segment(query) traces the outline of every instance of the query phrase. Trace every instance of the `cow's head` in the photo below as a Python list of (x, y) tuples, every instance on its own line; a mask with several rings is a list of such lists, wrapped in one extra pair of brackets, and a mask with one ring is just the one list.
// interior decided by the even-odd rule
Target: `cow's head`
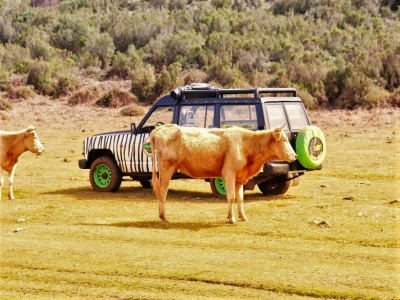
[(273, 139), (274, 143), (273, 150), (275, 152), (276, 160), (288, 161), (291, 162), (296, 160), (297, 159), (297, 155), (289, 142), (288, 138), (282, 129), (286, 126), (284, 124), (283, 126), (277, 127), (273, 130)]
[(30, 152), (35, 153), (39, 155), (44, 152), (44, 148), (40, 141), (38, 136), (33, 126), (29, 126), (26, 130), (24, 142), (25, 146)]

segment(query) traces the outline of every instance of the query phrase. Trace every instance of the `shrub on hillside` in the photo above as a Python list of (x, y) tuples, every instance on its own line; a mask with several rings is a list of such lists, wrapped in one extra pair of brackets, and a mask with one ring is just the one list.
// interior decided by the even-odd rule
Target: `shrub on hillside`
[(396, 89), (387, 99), (388, 104), (394, 106), (400, 107), (400, 87)]
[(12, 107), (11, 103), (7, 100), (0, 97), (0, 110), (10, 110)]
[(68, 99), (68, 103), (72, 105), (85, 104), (93, 102), (95, 98), (95, 96), (93, 92), (87, 89), (83, 90), (80, 90), (72, 94)]
[(67, 95), (73, 92), (77, 89), (79, 85), (79, 81), (76, 77), (72, 76), (63, 76), (59, 78), (58, 77), (58, 81), (55, 87), (55, 91), (54, 96), (56, 98), (58, 97)]
[(126, 116), (130, 116), (134, 117), (138, 116), (142, 116), (145, 114), (145, 110), (143, 107), (133, 104), (131, 105), (130, 105), (121, 109), (121, 115)]
[(5, 90), (6, 90), (9, 85), (10, 85), (9, 73), (6, 71), (1, 69), (1, 65), (0, 67), (0, 91)]
[(98, 100), (97, 99), (96, 104), (99, 106), (115, 108), (125, 106), (129, 104), (136, 103), (138, 102), (138, 98), (129, 92), (118, 88), (114, 88), (111, 90), (103, 96)]
[(9, 99), (25, 99), (25, 100), (33, 97), (36, 95), (34, 91), (32, 89), (34, 88), (31, 86), (25, 86), (15, 87), (11, 85), (7, 88), (7, 95)]
[(150, 102), (156, 99), (153, 91), (155, 84), (156, 79), (155, 78), (155, 74), (154, 67), (149, 64), (142, 64), (135, 67), (135, 69), (130, 73), (129, 77), (132, 78), (132, 85), (131, 92), (137, 97), (140, 102)]
[(204, 72), (200, 70), (196, 69), (193, 69), (186, 75), (184, 79), (184, 83), (185, 85), (193, 83), (204, 82), (208, 81), (207, 80), (208, 75)]
[(40, 60), (31, 62), (27, 65), (28, 73), (27, 84), (33, 85), (37, 91), (41, 94), (46, 95), (51, 95), (55, 92), (52, 84), (51, 76), (53, 71), (53, 67), (52, 64)]
[(161, 95), (167, 92), (168, 92), (178, 86), (183, 86), (184, 82), (180, 75), (181, 75), (182, 68), (180, 64), (181, 63), (173, 63), (167, 68), (164, 66), (162, 67), (161, 74), (157, 76), (155, 84), (153, 89), (155, 94), (157, 95)]
[(116, 78), (126, 79), (130, 71), (130, 67), (129, 66), (130, 62), (128, 57), (125, 53), (117, 52), (119, 53), (115, 54), (112, 60), (112, 65), (111, 67), (105, 76), (107, 78), (118, 77)]
[(297, 88), (300, 97), (302, 100), (306, 108), (311, 110), (312, 109), (316, 109), (318, 106), (318, 102), (311, 94), (304, 90), (298, 89)]

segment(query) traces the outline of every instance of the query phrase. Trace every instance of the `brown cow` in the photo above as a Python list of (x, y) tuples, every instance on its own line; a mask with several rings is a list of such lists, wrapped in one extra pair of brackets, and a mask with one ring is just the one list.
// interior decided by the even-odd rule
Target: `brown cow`
[[(233, 204), (236, 198), (238, 206), (238, 214), (241, 220), (247, 221), (243, 207), (243, 191), (242, 186), (250, 179), (259, 173), (265, 162), (273, 160), (290, 161), (296, 160), (297, 156), (290, 144), (286, 135), (283, 131), (284, 126), (275, 128), (270, 130), (252, 131), (236, 127), (225, 129), (209, 129), (180, 127), (173, 124), (157, 127), (150, 135), (150, 141), (152, 149), (153, 163), (152, 185), (159, 202), (159, 216), (162, 220), (167, 221), (165, 213), (165, 202), (170, 180), (174, 172), (178, 170), (194, 178), (212, 178), (223, 177), (225, 180), (228, 204), (228, 218), (230, 223), (235, 225), (236, 221), (233, 210)], [(158, 159), (159, 175), (156, 171), (156, 155)]]
[(10, 132), (12, 131), (0, 131), (0, 200), (1, 198), (1, 189), (3, 185), (4, 181), (3, 174), (4, 169), (8, 174), (9, 185), (9, 189), (8, 196), (11, 201), (15, 199), (13, 192), (13, 180), (17, 163), (19, 158), (21, 154), (28, 150), (39, 155), (44, 151), (44, 147), (43, 147), (33, 126), (29, 126), (25, 129), (20, 131)]

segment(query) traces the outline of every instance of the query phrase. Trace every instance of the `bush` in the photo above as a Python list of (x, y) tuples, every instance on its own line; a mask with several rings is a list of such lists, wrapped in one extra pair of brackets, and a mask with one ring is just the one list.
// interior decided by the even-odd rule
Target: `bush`
[(119, 88), (114, 88), (95, 102), (99, 106), (115, 108), (128, 105), (129, 104), (133, 103), (137, 103), (138, 100), (137, 97), (127, 91), (123, 90)]
[(79, 81), (76, 77), (72, 76), (63, 76), (58, 79), (57, 85), (56, 83), (54, 97), (58, 97), (67, 95), (75, 91), (79, 85)]
[(149, 64), (145, 64), (134, 67), (136, 68), (131, 72), (130, 76), (132, 79), (132, 85), (131, 92), (138, 97), (139, 102), (150, 102), (156, 99), (154, 95), (153, 91), (155, 84), (156, 79), (155, 78), (155, 74), (154, 67)]
[(12, 107), (11, 103), (7, 100), (4, 99), (0, 97), (0, 110), (10, 110)]
[(122, 110), (121, 108), (121, 115), (126, 116), (131, 116), (133, 117), (142, 116), (145, 114), (145, 110), (143, 107), (135, 105), (130, 105), (126, 107), (125, 106)]
[(28, 67), (28, 73), (27, 84), (33, 85), (37, 91), (41, 94), (46, 95), (52, 95), (54, 92), (54, 87), (53, 89), (51, 78), (53, 66), (49, 63), (38, 60), (40, 61), (35, 61), (28, 64), (27, 69)]
[(32, 86), (26, 86), (16, 87), (16, 88), (11, 85), (10, 85), (7, 90), (7, 94), (8, 98), (13, 99), (25, 99), (25, 100), (33, 97), (36, 95), (34, 91), (32, 90)]
[(299, 95), (302, 100), (304, 104), (307, 109), (316, 109), (317, 107), (317, 101), (311, 94), (304, 90), (298, 89), (298, 91)]
[(1, 70), (1, 66), (0, 68), (0, 91), (4, 90), (8, 89), (7, 88), (10, 84), (9, 73), (6, 71)]
[(68, 99), (68, 103), (72, 105), (84, 104), (93, 102), (95, 98), (95, 96), (93, 92), (87, 89), (83, 90), (81, 90), (76, 92), (69, 97)]
[(112, 65), (111, 67), (105, 76), (105, 78), (110, 78), (115, 77), (123, 79), (126, 79), (130, 71), (130, 61), (128, 57), (125, 53), (118, 52), (118, 53), (114, 55), (112, 61)]
[(387, 99), (388, 104), (394, 106), (400, 107), (400, 88), (397, 88)]
[(193, 69), (186, 75), (184, 79), (184, 83), (185, 85), (193, 83), (206, 82), (208, 75), (204, 72), (200, 70), (196, 69)]

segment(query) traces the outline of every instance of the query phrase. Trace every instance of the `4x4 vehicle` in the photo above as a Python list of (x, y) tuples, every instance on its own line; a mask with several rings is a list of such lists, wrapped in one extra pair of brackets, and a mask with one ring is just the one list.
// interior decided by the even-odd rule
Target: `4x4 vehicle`
[[(299, 184), (299, 177), (308, 171), (321, 169), (326, 150), (326, 143), (322, 132), (317, 126), (311, 126), (305, 107), (295, 88), (222, 89), (203, 83), (198, 83), (178, 88), (156, 101), (138, 125), (132, 122), (130, 130), (97, 134), (84, 139), (83, 146), (84, 159), (79, 160), (79, 168), (84, 169), (90, 169), (90, 183), (95, 191), (114, 192), (118, 190), (124, 176), (139, 181), (144, 188), (151, 188), (152, 165), (151, 150), (149, 139), (150, 132), (158, 125), (173, 123), (182, 126), (209, 128), (215, 127), (226, 128), (233, 126), (238, 126), (251, 130), (262, 130), (285, 125), (284, 130), (297, 154), (299, 159), (291, 163), (279, 161), (266, 162), (259, 174), (248, 182), (244, 187), (245, 190), (253, 190), (257, 184), (262, 193), (266, 195), (284, 194), (292, 186)], [(204, 178), (210, 182), (212, 193), (219, 197), (225, 197), (226, 193), (224, 180), (220, 178)], [(189, 178), (186, 174), (178, 172), (173, 175), (172, 179)]]

